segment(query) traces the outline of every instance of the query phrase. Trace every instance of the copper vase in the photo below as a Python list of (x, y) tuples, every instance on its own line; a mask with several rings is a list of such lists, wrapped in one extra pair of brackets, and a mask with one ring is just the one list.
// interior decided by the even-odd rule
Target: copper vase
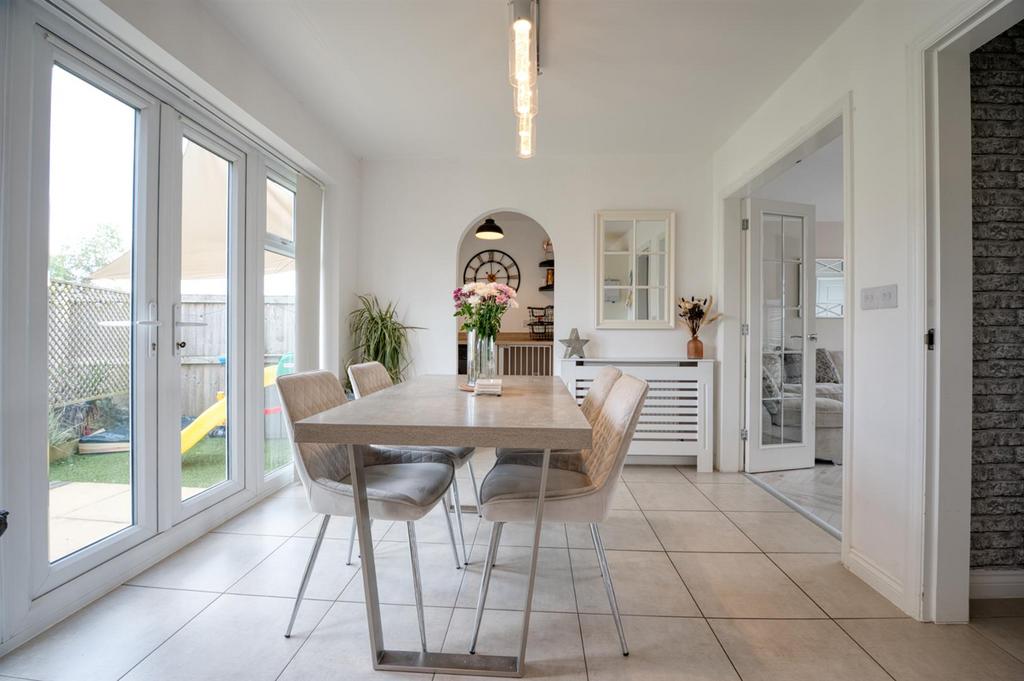
[(702, 341), (697, 336), (693, 336), (687, 343), (687, 355), (688, 359), (695, 360), (703, 359), (704, 346)]

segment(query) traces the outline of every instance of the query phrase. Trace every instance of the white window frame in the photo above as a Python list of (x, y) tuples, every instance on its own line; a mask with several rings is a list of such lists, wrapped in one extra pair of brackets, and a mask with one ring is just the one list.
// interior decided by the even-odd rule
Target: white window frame
[[(293, 238), (289, 240), (270, 233), (267, 228), (266, 201), (266, 181), (270, 180), (292, 191), (297, 197), (298, 173), (275, 159), (265, 159), (259, 171), (260, 198), (257, 218), (254, 222), (259, 230), (252, 240), (258, 251), (249, 255), (256, 266), (252, 268), (256, 303), (252, 308), (253, 324), (250, 328), (250, 335), (255, 345), (249, 348), (253, 366), (250, 370), (250, 377), (259, 376), (256, 380), (250, 380), (252, 405), (259, 405), (258, 413), (254, 414), (250, 431), (253, 443), (258, 443), (263, 452), (265, 434), (265, 420), (262, 416), (264, 393), (262, 385), (263, 359), (265, 346), (264, 283), (265, 251), (270, 251), (292, 258), (296, 264), (296, 284), (298, 280), (298, 261), (296, 257), (295, 240), (297, 227), (293, 210)], [(263, 487), (276, 487), (293, 482), (296, 478), (293, 466), (285, 465), (268, 472), (264, 471), (265, 451), (263, 456), (251, 457), (253, 477)], [(296, 348), (298, 348), (302, 331), (296, 318)]]

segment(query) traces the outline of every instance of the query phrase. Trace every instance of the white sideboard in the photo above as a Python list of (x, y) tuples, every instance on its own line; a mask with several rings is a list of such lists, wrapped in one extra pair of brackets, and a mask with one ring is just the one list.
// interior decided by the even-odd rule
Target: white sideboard
[(629, 374), (648, 381), (650, 387), (630, 449), (627, 462), (633, 464), (694, 464), (694, 458), (699, 472), (710, 472), (713, 468), (714, 438), (714, 360), (690, 360), (677, 358), (644, 359), (570, 358), (561, 360), (561, 377), (579, 403), (586, 395), (592, 381), (603, 366), (614, 366)]

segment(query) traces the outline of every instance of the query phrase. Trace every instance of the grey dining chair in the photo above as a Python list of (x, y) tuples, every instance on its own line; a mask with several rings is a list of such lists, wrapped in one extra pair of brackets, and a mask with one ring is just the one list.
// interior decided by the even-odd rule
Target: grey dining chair
[[(350, 365), (348, 369), (348, 375), (355, 395), (357, 399), (380, 391), (395, 385), (388, 371), (381, 363), (374, 361)], [(472, 462), (472, 457), (475, 452), (475, 447), (438, 447), (432, 446), (428, 449), (446, 452), (455, 468), (459, 469), (466, 465), (469, 473), (474, 497), (479, 514), (480, 501), (477, 484)], [(464, 564), (469, 564), (457, 477), (450, 486), (455, 503), (449, 504), (446, 500), (446, 508), (453, 506), (457, 511), (455, 515), (463, 552)], [(350, 541), (348, 561), (351, 562), (352, 545)], [(405, 449), (421, 449), (418, 447), (401, 447)]]
[[(593, 427), (604, 403), (617, 380), (622, 376), (622, 370), (612, 366), (604, 366), (591, 383), (590, 387), (580, 406), (581, 410), (588, 421)], [(538, 466), (543, 462), (536, 449), (516, 448), (497, 448), (497, 463), (509, 463)], [(553, 450), (550, 456), (550, 467), (579, 471), (582, 467), (580, 451), (571, 450)]]
[[(629, 655), (607, 559), (598, 524), (606, 519), (610, 511), (612, 498), (648, 391), (647, 382), (629, 375), (623, 375), (615, 381), (594, 420), (592, 448), (577, 452), (579, 469), (549, 466), (543, 516), (545, 522), (565, 523), (570, 522), (589, 524), (605, 588), (620, 640), (623, 655)], [(483, 517), (493, 523), (481, 581), (470, 653), (475, 651), (491, 576), (503, 526), (506, 522), (530, 522), (534, 521), (542, 470), (539, 465), (499, 461), (483, 480), (480, 491)], [(543, 461), (538, 453), (533, 458)]]
[[(311, 510), (324, 515), (304, 571), (285, 636), (290, 636), (330, 520), (332, 515), (355, 516), (347, 448), (341, 444), (295, 443), (293, 423), (347, 402), (342, 384), (334, 373), (324, 371), (313, 371), (277, 377), (277, 382), (289, 435), (293, 443), (294, 462)], [(426, 652), (426, 643), (422, 591), (414, 521), (426, 516), (443, 496), (454, 476), (454, 469), (446, 453), (424, 449), (413, 450), (362, 445), (364, 460), (369, 513), (371, 519), (404, 521), (407, 528), (415, 597), (422, 648)], [(448, 518), (448, 531), (454, 546), (454, 532)]]

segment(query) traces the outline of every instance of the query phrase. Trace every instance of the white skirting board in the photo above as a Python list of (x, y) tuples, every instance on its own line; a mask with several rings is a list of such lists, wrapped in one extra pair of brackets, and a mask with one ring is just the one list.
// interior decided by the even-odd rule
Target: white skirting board
[(1024, 598), (1024, 570), (993, 570), (975, 569), (970, 572), (970, 599), (978, 599)]

